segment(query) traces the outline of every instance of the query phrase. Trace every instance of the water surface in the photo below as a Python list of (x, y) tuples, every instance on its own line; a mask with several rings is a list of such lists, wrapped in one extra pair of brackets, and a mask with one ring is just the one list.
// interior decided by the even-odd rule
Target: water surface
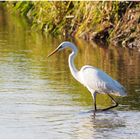
[[(66, 50), (48, 59), (45, 57), (65, 39), (61, 37), (56, 38), (45, 35), (36, 31), (32, 31), (30, 27), (25, 19), (7, 15), (5, 11), (0, 8), (0, 138), (140, 138), (140, 83), (140, 52), (129, 50), (125, 48), (114, 48), (113, 46), (108, 48), (100, 46), (100, 47), (93, 43), (80, 40), (73, 41), (78, 47), (79, 52), (75, 60), (75, 64), (77, 69), (86, 64), (93, 65), (103, 70), (117, 80), (127, 88), (128, 93), (128, 97), (114, 97), (119, 103), (119, 107), (109, 111), (97, 113), (95, 117), (93, 115), (93, 110), (92, 97), (86, 88), (85, 88), (72, 77), (70, 73), (67, 60), (70, 50)], [(99, 95), (97, 98), (98, 107), (102, 108), (111, 105), (111, 102), (107, 96), (103, 95)]]

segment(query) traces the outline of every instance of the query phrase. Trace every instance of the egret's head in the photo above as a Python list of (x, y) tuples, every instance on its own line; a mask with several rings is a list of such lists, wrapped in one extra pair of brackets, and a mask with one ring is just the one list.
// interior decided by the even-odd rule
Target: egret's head
[(62, 42), (53, 52), (48, 55), (48, 57), (49, 57), (56, 53), (57, 52), (62, 50), (68, 47), (70, 47), (73, 51), (77, 52), (77, 49), (73, 43), (66, 41), (64, 42)]

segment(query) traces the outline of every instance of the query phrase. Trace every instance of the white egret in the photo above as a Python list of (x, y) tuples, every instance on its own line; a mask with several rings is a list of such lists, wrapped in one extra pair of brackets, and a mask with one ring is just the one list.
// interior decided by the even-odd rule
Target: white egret
[(112, 106), (104, 109), (102, 109), (102, 111), (110, 109), (118, 106), (118, 104), (113, 98), (110, 94), (112, 94), (120, 96), (124, 96), (126, 95), (126, 91), (124, 87), (119, 83), (115, 80), (114, 81), (111, 77), (101, 70), (95, 67), (88, 65), (83, 66), (80, 70), (80, 71), (77, 70), (74, 64), (74, 59), (77, 53), (77, 48), (73, 43), (66, 41), (64, 42), (62, 42), (48, 57), (59, 51), (64, 49), (68, 47), (72, 49), (72, 53), (69, 55), (68, 62), (71, 73), (75, 79), (85, 86), (90, 91), (94, 101), (94, 107), (95, 111), (97, 110), (96, 103), (96, 95), (99, 94), (107, 94), (112, 100), (112, 101), (116, 104)]

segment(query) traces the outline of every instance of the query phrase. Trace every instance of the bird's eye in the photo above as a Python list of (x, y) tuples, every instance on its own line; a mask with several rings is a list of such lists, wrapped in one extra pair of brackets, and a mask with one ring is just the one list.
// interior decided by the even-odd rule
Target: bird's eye
[(59, 48), (60, 49), (64, 48), (63, 47), (62, 44)]

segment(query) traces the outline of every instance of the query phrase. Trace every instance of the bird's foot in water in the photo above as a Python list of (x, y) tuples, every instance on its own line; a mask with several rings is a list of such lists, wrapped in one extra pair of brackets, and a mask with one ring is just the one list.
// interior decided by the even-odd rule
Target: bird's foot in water
[(102, 109), (95, 109), (94, 112), (98, 112), (107, 111), (118, 106), (118, 103), (117, 103), (113, 106)]

